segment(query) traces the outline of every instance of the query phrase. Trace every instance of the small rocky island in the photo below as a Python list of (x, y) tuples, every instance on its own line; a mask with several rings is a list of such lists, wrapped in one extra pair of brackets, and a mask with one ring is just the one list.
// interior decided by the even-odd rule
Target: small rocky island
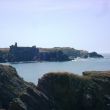
[(45, 74), (40, 80), (39, 78), (38, 84), (37, 86), (32, 83), (27, 82), (25, 81), (20, 77), (19, 76), (16, 71), (12, 66), (0, 65), (0, 110), (110, 110), (110, 71), (91, 71), (83, 72), (83, 76), (78, 76), (74, 74), (70, 73), (51, 73)]
[(28, 47), (19, 47), (16, 42), (15, 45), (11, 45), (10, 48), (0, 48), (0, 63), (5, 62), (13, 62), (28, 61), (68, 61), (73, 60), (78, 57), (83, 58), (89, 58), (87, 57), (94, 58), (103, 58), (103, 56), (95, 52), (88, 53), (90, 52), (82, 50), (77, 50), (73, 48), (67, 47), (62, 47), (46, 48), (37, 48), (36, 46)]

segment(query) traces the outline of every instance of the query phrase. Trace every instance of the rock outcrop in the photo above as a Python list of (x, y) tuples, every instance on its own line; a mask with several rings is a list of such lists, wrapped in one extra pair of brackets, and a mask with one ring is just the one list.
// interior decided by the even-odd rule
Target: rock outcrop
[(90, 57), (91, 58), (102, 58), (104, 57), (96, 52), (89, 52), (85, 50), (79, 50), (69, 47), (55, 47), (53, 48), (39, 48), (39, 51), (42, 52), (50, 52), (55, 51), (53, 52), (57, 51), (61, 51), (66, 55), (72, 60), (75, 60), (73, 59), (79, 57), (82, 58), (86, 58)]
[(69, 61), (70, 60), (68, 56), (66, 55), (61, 51), (51, 51), (49, 52), (40, 52), (37, 58), (38, 61)]
[(23, 79), (18, 76), (16, 71), (13, 67), (9, 66), (6, 66), (0, 65), (0, 109), (13, 110), (46, 110), (44, 109), (50, 110), (49, 100), (47, 96), (40, 91), (36, 89), (36, 86), (34, 84), (25, 82)]
[(46, 74), (38, 81), (38, 85), (36, 86), (33, 84), (25, 81), (17, 75), (16, 71), (13, 67), (0, 65), (0, 109), (11, 110), (110, 110), (110, 71), (89, 71), (83, 72), (83, 76), (79, 76), (72, 73), (50, 73)]
[(93, 58), (103, 58), (103, 56), (95, 52), (92, 52), (88, 54), (88, 57)]
[(85, 75), (81, 76), (78, 76), (73, 74), (63, 73), (64, 74), (60, 73), (55, 74), (51, 73), (44, 75), (39, 81), (38, 86), (40, 89), (40, 91), (42, 91), (52, 100), (55, 110), (110, 110), (110, 71), (107, 72), (86, 72), (82, 73)]

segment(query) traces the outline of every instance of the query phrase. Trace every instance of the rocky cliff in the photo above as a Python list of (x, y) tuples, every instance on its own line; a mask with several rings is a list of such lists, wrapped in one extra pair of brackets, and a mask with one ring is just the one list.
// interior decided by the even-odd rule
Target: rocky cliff
[(63, 73), (55, 73), (57, 74), (50, 73), (43, 76), (39, 81), (38, 86), (40, 89), (40, 91), (42, 91), (52, 100), (55, 110), (110, 110), (110, 71), (108, 72), (85, 72), (84, 71), (83, 76), (78, 76), (73, 74)]
[(50, 103), (48, 98), (45, 94), (38, 90), (34, 84), (25, 82), (23, 79), (18, 76), (16, 71), (13, 67), (9, 66), (6, 66), (0, 65), (0, 110), (2, 109), (11, 110), (46, 110), (44, 109), (50, 110), (50, 105), (49, 105)]
[(46, 74), (38, 81), (38, 85), (36, 87), (34, 84), (26, 82), (21, 78), (17, 75), (16, 71), (13, 67), (0, 65), (0, 109), (11, 110), (110, 110), (110, 71), (101, 71), (103, 72), (97, 71), (88, 72), (83, 72), (83, 76), (78, 76), (72, 73), (50, 73)]
[(55, 47), (53, 48), (39, 48), (39, 51), (42, 52), (50, 52), (61, 51), (71, 59), (78, 58), (76, 57), (85, 58), (89, 58), (87, 57), (94, 58), (102, 58), (104, 57), (96, 52), (89, 52), (85, 50), (79, 50), (69, 47)]
[(83, 58), (89, 58), (87, 57), (94, 58), (103, 58), (103, 56), (95, 52), (88, 53), (90, 52), (83, 50), (78, 50), (73, 48), (67, 47), (62, 47), (46, 48), (36, 48), (36, 46), (28, 47), (21, 47), (17, 46), (17, 43), (14, 44), (16, 45), (11, 45), (10, 48), (0, 48), (0, 60), (1, 64), (3, 62), (14, 62), (29, 61), (66, 61), (75, 60), (73, 59), (78, 57)]

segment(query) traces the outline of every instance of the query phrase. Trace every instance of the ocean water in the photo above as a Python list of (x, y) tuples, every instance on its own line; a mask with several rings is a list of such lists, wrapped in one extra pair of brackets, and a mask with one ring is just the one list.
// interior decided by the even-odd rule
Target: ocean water
[(83, 73), (81, 72), (88, 71), (94, 71), (92, 70), (99, 71), (110, 70), (110, 54), (104, 54), (104, 57), (106, 58), (100, 58), (102, 59), (96, 58), (97, 59), (92, 58), (84, 59), (76, 59), (72, 61), (62, 62), (42, 62), (26, 63), (11, 63), (9, 64), (16, 68), (17, 71), (20, 76), (25, 80), (29, 82), (33, 82), (33, 83), (37, 84), (39, 77), (40, 79), (43, 75), (44, 74), (50, 72), (69, 72), (81, 75)]

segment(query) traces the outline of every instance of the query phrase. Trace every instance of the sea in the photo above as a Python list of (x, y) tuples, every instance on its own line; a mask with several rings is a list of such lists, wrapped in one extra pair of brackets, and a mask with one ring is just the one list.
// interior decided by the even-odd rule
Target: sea
[(46, 73), (53, 72), (68, 72), (80, 75), (82, 75), (82, 72), (87, 71), (110, 71), (110, 54), (103, 54), (104, 58), (89, 58), (85, 59), (77, 58), (75, 60), (63, 62), (22, 62), (16, 63), (18, 62), (14, 63), (4, 63), (10, 65), (11, 65), (16, 68), (16, 69), (18, 73), (25, 81), (32, 82), (35, 84), (37, 84), (39, 79)]

